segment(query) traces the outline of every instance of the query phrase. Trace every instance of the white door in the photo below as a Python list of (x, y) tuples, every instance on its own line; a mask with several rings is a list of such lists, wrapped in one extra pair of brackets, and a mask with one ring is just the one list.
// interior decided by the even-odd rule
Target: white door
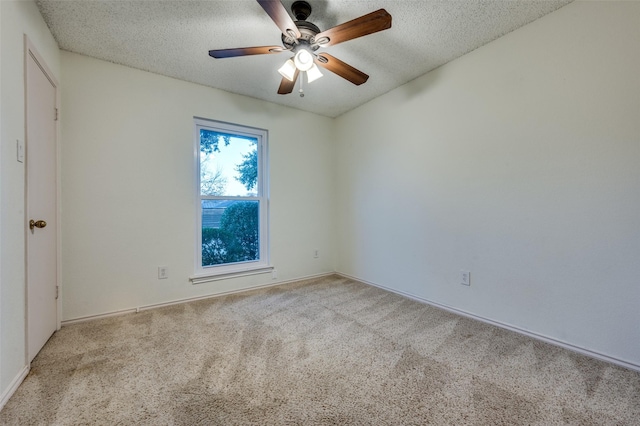
[(57, 197), (56, 170), (57, 165), (56, 132), (56, 82), (46, 73), (47, 68), (31, 47), (28, 47), (26, 65), (26, 142), (27, 254), (27, 334), (29, 363), (34, 358), (57, 328), (57, 213), (56, 201)]

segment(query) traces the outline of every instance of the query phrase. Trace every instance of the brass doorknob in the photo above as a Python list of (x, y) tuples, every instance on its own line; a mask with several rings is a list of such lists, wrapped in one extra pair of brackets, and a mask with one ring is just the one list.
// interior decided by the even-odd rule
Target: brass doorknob
[(35, 227), (39, 228), (43, 228), (47, 225), (46, 221), (42, 220), (35, 221), (32, 219), (31, 221), (30, 219), (29, 226), (32, 231), (34, 228)]

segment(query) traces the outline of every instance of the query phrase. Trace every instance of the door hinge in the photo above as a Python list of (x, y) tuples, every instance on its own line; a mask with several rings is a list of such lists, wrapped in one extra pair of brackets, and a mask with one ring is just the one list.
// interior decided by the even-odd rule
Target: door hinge
[(55, 299), (57, 300), (59, 296), (59, 286), (56, 286), (56, 294)]
[(58, 108), (54, 108), (55, 116), (54, 121), (58, 121), (59, 113), (59, 112)]

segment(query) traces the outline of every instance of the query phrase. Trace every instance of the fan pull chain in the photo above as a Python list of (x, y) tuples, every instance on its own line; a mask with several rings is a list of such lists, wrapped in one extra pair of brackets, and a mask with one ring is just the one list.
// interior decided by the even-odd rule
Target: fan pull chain
[(304, 97), (304, 93), (303, 86), (304, 75), (302, 75), (299, 80), (300, 82), (300, 86), (299, 91), (300, 97)]

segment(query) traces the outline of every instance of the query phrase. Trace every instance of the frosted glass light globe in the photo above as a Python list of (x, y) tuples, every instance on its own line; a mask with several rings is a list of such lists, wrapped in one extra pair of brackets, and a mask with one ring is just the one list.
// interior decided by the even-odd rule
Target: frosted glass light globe
[(304, 49), (302, 49), (295, 55), (294, 60), (295, 66), (302, 71), (308, 71), (312, 67), (314, 63), (312, 54)]

